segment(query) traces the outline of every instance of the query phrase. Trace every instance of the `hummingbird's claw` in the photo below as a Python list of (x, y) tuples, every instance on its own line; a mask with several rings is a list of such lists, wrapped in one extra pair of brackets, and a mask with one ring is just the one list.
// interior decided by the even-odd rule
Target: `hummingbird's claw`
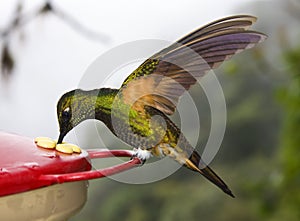
[(152, 156), (151, 152), (148, 150), (144, 150), (140, 148), (134, 148), (133, 151), (134, 153), (131, 158), (132, 160), (135, 157), (139, 158), (141, 161), (142, 162), (141, 165), (143, 165), (146, 161), (148, 159)]
[[(141, 163), (140, 162), (139, 166), (143, 166), (145, 163), (147, 161), (140, 158), (139, 159)], [(138, 158), (136, 153), (131, 156), (130, 160), (132, 160), (137, 157)]]

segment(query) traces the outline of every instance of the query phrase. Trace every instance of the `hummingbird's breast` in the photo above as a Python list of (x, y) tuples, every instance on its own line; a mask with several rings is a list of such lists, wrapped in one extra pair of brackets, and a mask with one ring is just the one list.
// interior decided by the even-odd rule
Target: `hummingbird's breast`
[[(133, 123), (129, 118), (127, 119), (115, 117), (116, 118), (112, 117), (113, 118), (107, 126), (108, 126), (111, 131), (120, 139), (129, 145), (135, 148), (148, 149), (149, 149), (156, 145), (158, 141), (158, 138), (156, 138), (155, 134), (150, 131), (150, 129), (148, 132), (147, 124), (146, 126), (145, 124), (143, 129), (143, 125), (138, 125), (137, 123)], [(134, 119), (135, 122), (138, 121), (139, 116)]]
[(189, 143), (181, 131), (168, 117), (158, 110), (154, 108), (147, 107), (146, 111), (147, 115), (138, 115), (130, 117), (121, 117), (119, 113), (117, 116), (112, 115), (112, 118), (109, 124), (106, 124), (113, 133), (120, 139), (131, 146), (135, 148), (147, 149), (152, 151), (153, 155), (160, 156), (164, 156), (168, 155), (175, 158), (179, 158), (180, 156), (185, 157), (191, 154), (194, 149)]

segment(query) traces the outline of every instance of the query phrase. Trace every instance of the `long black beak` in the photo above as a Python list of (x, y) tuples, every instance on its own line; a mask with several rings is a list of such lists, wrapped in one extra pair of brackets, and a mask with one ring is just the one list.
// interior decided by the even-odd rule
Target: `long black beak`
[(64, 133), (60, 132), (60, 133), (57, 144), (61, 144), (63, 140), (64, 136), (65, 138), (66, 133)]

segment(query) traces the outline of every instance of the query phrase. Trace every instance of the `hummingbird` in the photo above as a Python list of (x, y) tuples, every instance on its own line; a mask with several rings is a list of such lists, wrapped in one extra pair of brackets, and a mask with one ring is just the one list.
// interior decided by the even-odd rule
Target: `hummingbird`
[(90, 90), (75, 89), (62, 95), (57, 104), (57, 114), (60, 132), (58, 142), (62, 142), (66, 134), (80, 123), (88, 119), (95, 119), (103, 122), (114, 135), (135, 149), (138, 157), (145, 161), (151, 156), (163, 157), (168, 156), (189, 169), (198, 172), (230, 196), (234, 197), (233, 193), (221, 178), (202, 160), (200, 155), (188, 141), (180, 129), (168, 116), (174, 114), (177, 105), (181, 96), (204, 75), (212, 69), (219, 67), (221, 63), (242, 51), (253, 47), (265, 39), (266, 35), (256, 31), (249, 30), (249, 28), (258, 18), (248, 15), (237, 15), (220, 19), (199, 28), (162, 50), (156, 53), (146, 60), (126, 78), (119, 89), (109, 88), (101, 88)]

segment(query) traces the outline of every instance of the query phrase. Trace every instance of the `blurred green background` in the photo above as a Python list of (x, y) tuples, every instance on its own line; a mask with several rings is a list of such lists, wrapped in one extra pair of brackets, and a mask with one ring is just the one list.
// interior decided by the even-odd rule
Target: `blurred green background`
[[(300, 220), (300, 85), (300, 1), (248, 1), (233, 8), (227, 14), (250, 13), (260, 18), (254, 28), (270, 36), (267, 40), (254, 49), (242, 53), (227, 62), (215, 71), (224, 91), (227, 107), (227, 126), (225, 136), (221, 147), (211, 166), (229, 185), (237, 198), (233, 199), (224, 194), (206, 180), (194, 173), (183, 168), (165, 179), (150, 184), (134, 185), (120, 183), (110, 179), (92, 180), (90, 184), (88, 201), (82, 211), (71, 219), (72, 221), (117, 220), (145, 221), (150, 220), (209, 220), (228, 221), (237, 220), (250, 221), (255, 220), (278, 221), (286, 220), (291, 221), (296, 221)], [(209, 109), (202, 105), (206, 97), (200, 87), (191, 89), (191, 94), (198, 106), (201, 123), (201, 133), (197, 148), (201, 149), (206, 142), (210, 127)], [(93, 137), (86, 136), (84, 146), (93, 147), (92, 141)], [(107, 142), (114, 146), (118, 143), (113, 137), (109, 137)], [(165, 4), (159, 13), (172, 9)], [(2, 125), (1, 130), (14, 130), (8, 127)], [(222, 1), (216, 1), (219, 7), (221, 7)], [(19, 76), (14, 76), (9, 80), (13, 81)], [(71, 65), (66, 58), (65, 65)], [(214, 14), (217, 19), (223, 16)], [(200, 21), (196, 27), (204, 24)], [(171, 29), (177, 29), (175, 24)], [(107, 130), (101, 126), (100, 130)], [(135, 30), (140, 33), (144, 30)], [(195, 23), (196, 19), (190, 18)], [(175, 4), (177, 8), (181, 4)], [(53, 128), (57, 127), (53, 122)]]

